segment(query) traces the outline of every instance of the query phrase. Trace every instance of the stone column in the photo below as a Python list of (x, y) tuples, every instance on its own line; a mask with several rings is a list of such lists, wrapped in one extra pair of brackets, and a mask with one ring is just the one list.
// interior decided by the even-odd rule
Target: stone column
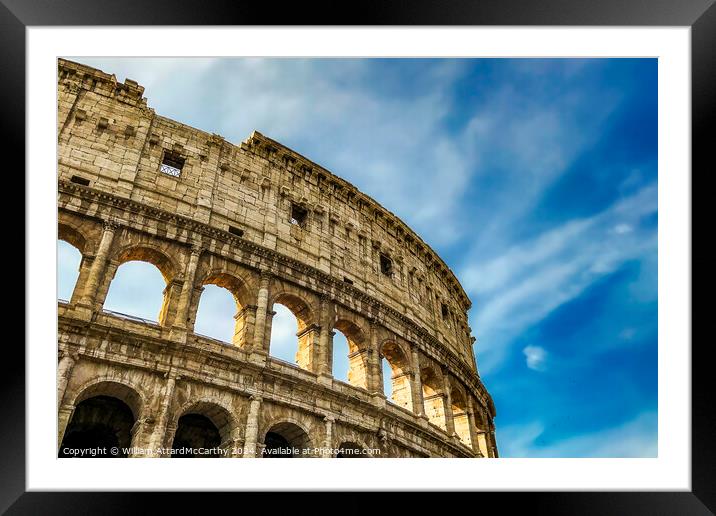
[(192, 246), (188, 264), (184, 274), (184, 281), (181, 290), (173, 326), (180, 329), (186, 329), (189, 310), (191, 302), (191, 296), (194, 286), (194, 282), (200, 256), (202, 251), (201, 247), (197, 245)]
[(58, 453), (62, 442), (66, 428), (73, 414), (74, 410), (74, 406), (70, 404), (63, 404), (59, 406), (58, 415), (58, 440), (57, 444), (58, 448)]
[(444, 405), (446, 429), (447, 434), (451, 437), (456, 436), (452, 406), (450, 383), (449, 378), (449, 374), (447, 370), (443, 369), (442, 374), (443, 378), (444, 390), (445, 395), (444, 399), (445, 407)]
[(415, 414), (419, 416), (424, 416), (425, 412), (421, 379), (421, 371), (418, 351), (417, 346), (413, 345), (411, 349), (413, 376), (413, 386), (412, 390), (413, 394), (413, 405)]
[(383, 387), (382, 368), (378, 337), (378, 331), (376, 321), (370, 321), (370, 347), (368, 361), (368, 379), (369, 377), (368, 389), (371, 394), (377, 395), (385, 397)]
[(257, 300), (255, 334), (253, 347), (258, 350), (263, 350), (263, 346), (266, 326), (266, 319), (268, 307), (269, 289), (269, 285), (271, 277), (270, 273), (266, 271), (261, 271), (260, 283)]
[(323, 450), (321, 450), (321, 458), (332, 458), (331, 450), (333, 447), (333, 423), (335, 422), (335, 418), (329, 415), (324, 418), (325, 426), (325, 430), (326, 434), (323, 445)]
[[(157, 449), (167, 446), (165, 440), (169, 416), (170, 407), (173, 399), (175, 386), (176, 382), (180, 377), (172, 373), (167, 374), (168, 379), (164, 389), (164, 393), (160, 407), (160, 411), (156, 419), (154, 430), (149, 440), (149, 449), (147, 455), (149, 457), (159, 456)], [(171, 455), (167, 454), (162, 456), (168, 457)]]
[(58, 407), (61, 405), (70, 375), (78, 357), (78, 353), (63, 352), (63, 353), (58, 365), (58, 380), (57, 393)]
[(332, 330), (333, 325), (331, 319), (332, 312), (328, 297), (324, 295), (320, 295), (320, 304), (319, 323), (321, 327), (319, 337), (319, 345), (317, 363), (317, 373), (322, 376), (332, 377), (332, 369), (331, 365), (332, 359), (332, 338), (334, 334)]
[(250, 406), (245, 429), (244, 450), (243, 458), (253, 458), (257, 457), (257, 452), (259, 447), (257, 443), (258, 437), (258, 420), (262, 398), (253, 394), (250, 399)]
[(69, 300), (69, 303), (74, 306), (80, 301), (85, 291), (87, 281), (93, 262), (93, 258), (83, 255), (79, 267), (79, 274), (77, 279), (71, 296)]
[(94, 309), (93, 303), (103, 274), (116, 229), (118, 228), (118, 223), (112, 219), (104, 222), (104, 229), (98, 249), (91, 266), (80, 302), (80, 304), (91, 309)]
[(470, 439), (472, 448), (476, 453), (477, 457), (481, 457), (483, 456), (480, 449), (477, 438), (477, 430), (474, 417), (475, 416), (474, 408), (471, 395), (467, 395), (467, 412), (469, 431)]

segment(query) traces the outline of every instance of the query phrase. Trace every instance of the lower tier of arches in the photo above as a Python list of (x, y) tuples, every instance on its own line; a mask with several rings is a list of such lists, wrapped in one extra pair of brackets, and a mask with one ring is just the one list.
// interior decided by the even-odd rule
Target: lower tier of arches
[[(298, 368), (237, 362), (229, 369), (210, 354), (194, 356), (188, 347), (182, 357), (167, 343), (117, 338), (60, 330), (59, 395), (58, 457), (161, 457), (170, 458), (203, 457), (293, 457), (357, 458), (406, 457), (496, 457), (492, 432), (477, 430), (474, 447), (448, 435), (430, 422), (386, 401), (384, 397), (362, 393), (347, 385), (324, 385)], [(233, 368), (234, 373), (222, 373)]]

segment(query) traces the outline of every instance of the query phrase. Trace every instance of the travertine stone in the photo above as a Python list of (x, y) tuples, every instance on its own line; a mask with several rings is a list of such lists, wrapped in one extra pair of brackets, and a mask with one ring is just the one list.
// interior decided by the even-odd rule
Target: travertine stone
[[(470, 301), (453, 273), (427, 244), (397, 217), (348, 182), (257, 131), (238, 144), (160, 116), (147, 106), (143, 86), (74, 62), (58, 60), (58, 237), (76, 247), (82, 255), (79, 277), (70, 301), (58, 303), (60, 356), (58, 368), (59, 444), (78, 404), (93, 396), (109, 396), (124, 402), (132, 411), (131, 443), (137, 446), (171, 446), (183, 414), (204, 415), (218, 430), (227, 456), (260, 457), (267, 432), (279, 433), (295, 445), (311, 449), (310, 456), (329, 457), (326, 448), (348, 447), (380, 450), (380, 457), (495, 457), (494, 405), (477, 372), (467, 318)], [(118, 267), (129, 260), (149, 261), (161, 271), (167, 285), (158, 325), (109, 313), (101, 308)], [(200, 296), (207, 283), (229, 289), (237, 304), (233, 343), (223, 343), (193, 333)], [(275, 302), (287, 306), (298, 319), (297, 366), (270, 357), (269, 348)], [(333, 334), (342, 331), (349, 343), (349, 383), (332, 378)], [(393, 391), (390, 401), (383, 393), (381, 357), (391, 363)], [(174, 175), (162, 171), (162, 162), (175, 167)]]

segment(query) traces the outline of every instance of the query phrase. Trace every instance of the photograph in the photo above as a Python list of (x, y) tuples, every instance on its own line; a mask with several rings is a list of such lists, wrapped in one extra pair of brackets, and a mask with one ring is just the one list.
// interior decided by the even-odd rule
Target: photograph
[(57, 458), (466, 458), (659, 458), (659, 203), (659, 58), (635, 57), (134, 57), (65, 55), (57, 58)]

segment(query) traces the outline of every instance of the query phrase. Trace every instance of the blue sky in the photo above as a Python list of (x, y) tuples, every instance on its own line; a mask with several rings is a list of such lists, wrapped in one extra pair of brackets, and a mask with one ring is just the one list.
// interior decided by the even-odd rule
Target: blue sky
[[(494, 398), (498, 414), (495, 420), (499, 450), (503, 457), (649, 457), (657, 454), (657, 61), (653, 59), (307, 59), (166, 59), (74, 58), (123, 79), (128, 76), (145, 86), (149, 105), (161, 114), (240, 143), (256, 128), (356, 185), (404, 220), (452, 267), (474, 303), (469, 314), (480, 375)], [(121, 267), (106, 302), (109, 309), (156, 319), (164, 286), (160, 273), (148, 265), (129, 263)], [(225, 291), (208, 286), (200, 303), (197, 332), (230, 341), (235, 306)], [(271, 349), (281, 359), (293, 361), (296, 322), (278, 306)], [(59, 258), (60, 297), (69, 298), (77, 265), (76, 253), (61, 243)], [(347, 366), (342, 354), (335, 357), (337, 378), (345, 377)], [(346, 344), (337, 333), (337, 350)]]

